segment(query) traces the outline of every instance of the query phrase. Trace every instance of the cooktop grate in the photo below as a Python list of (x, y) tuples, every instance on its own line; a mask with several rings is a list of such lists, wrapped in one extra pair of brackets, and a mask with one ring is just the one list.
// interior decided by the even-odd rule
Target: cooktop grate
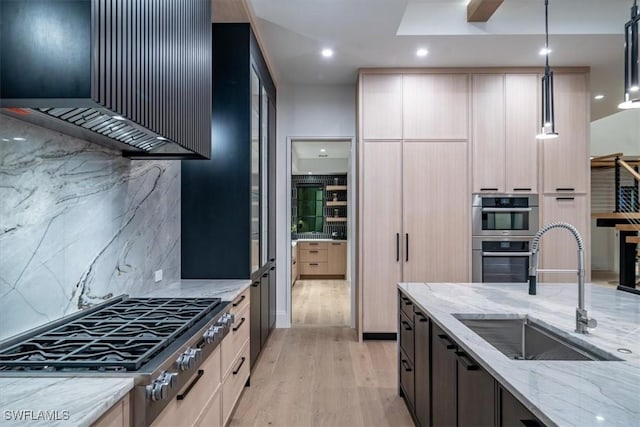
[(202, 299), (176, 298), (131, 298), (115, 302), (97, 310), (58, 326), (53, 327), (6, 348), (0, 350), (0, 370), (35, 370), (58, 371), (76, 370), (117, 371), (136, 371), (219, 306), (221, 302), (220, 298)]

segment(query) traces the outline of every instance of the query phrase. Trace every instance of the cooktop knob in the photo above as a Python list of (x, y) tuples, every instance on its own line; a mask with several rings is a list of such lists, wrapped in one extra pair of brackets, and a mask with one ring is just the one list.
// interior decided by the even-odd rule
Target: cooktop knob
[(214, 342), (218, 341), (222, 338), (221, 336), (223, 332), (223, 328), (220, 326), (216, 326), (214, 325), (207, 329), (203, 335), (204, 340), (209, 344), (216, 343)]
[(199, 361), (201, 357), (201, 349), (197, 348), (189, 348), (180, 355), (176, 361), (176, 363), (179, 369), (184, 371), (190, 369), (194, 367), (195, 363)]
[(177, 374), (165, 371), (156, 379), (149, 385), (146, 386), (146, 390), (147, 398), (154, 401), (164, 400), (168, 399), (170, 390), (176, 387), (177, 383)]

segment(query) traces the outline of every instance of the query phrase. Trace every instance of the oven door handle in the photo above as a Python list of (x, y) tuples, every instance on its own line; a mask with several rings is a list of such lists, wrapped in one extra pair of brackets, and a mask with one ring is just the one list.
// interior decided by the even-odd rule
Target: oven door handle
[(516, 257), (529, 256), (533, 253), (529, 252), (483, 252), (481, 253), (483, 257)]
[(498, 213), (503, 212), (530, 212), (534, 209), (530, 207), (528, 208), (481, 208), (482, 212), (494, 212)]

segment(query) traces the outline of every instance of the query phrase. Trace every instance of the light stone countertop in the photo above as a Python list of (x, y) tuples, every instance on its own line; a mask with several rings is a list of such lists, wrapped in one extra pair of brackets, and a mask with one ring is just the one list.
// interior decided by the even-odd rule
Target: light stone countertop
[(297, 242), (345, 242), (348, 240), (344, 239), (340, 240), (336, 239), (325, 238), (321, 239), (311, 239), (299, 238), (301, 239), (292, 240), (292, 243)]
[(174, 282), (167, 285), (158, 285), (158, 287), (150, 291), (138, 294), (134, 293), (129, 294), (132, 297), (155, 297), (178, 298), (220, 298), (224, 301), (232, 301), (249, 287), (251, 283), (250, 279), (233, 280), (229, 279), (211, 280), (185, 280), (187, 279)]
[[(0, 377), (0, 423), (1, 427), (26, 426), (88, 426), (97, 420), (134, 387), (134, 374), (130, 378), (122, 377), (101, 377), (97, 378), (83, 377)], [(130, 293), (131, 297), (172, 297), (195, 298), (220, 298), (225, 301), (232, 301), (250, 286), (251, 280), (181, 280), (165, 285), (160, 285), (150, 292)], [(51, 421), (47, 416), (54, 417)], [(23, 419), (17, 419), (21, 414)]]
[(0, 378), (0, 424), (4, 427), (40, 426), (87, 427), (95, 422), (133, 388), (134, 384), (133, 378), (82, 378), (77, 377), (65, 378), (54, 377), (40, 378), (22, 378), (14, 377), (10, 378)]
[[(578, 290), (576, 284), (538, 284), (538, 296), (529, 296), (527, 284), (449, 283), (401, 283), (397, 285), (470, 355), (537, 416), (548, 425), (571, 426), (640, 426), (640, 296), (597, 285), (586, 284), (585, 292), (588, 315), (598, 320), (598, 326), (585, 336), (574, 332)], [(527, 315), (561, 331), (566, 338), (587, 343), (624, 360), (622, 361), (527, 361), (511, 360), (468, 328), (452, 315), (457, 313), (482, 315), (509, 314)], [(623, 354), (617, 351), (620, 347), (629, 349), (633, 354)]]

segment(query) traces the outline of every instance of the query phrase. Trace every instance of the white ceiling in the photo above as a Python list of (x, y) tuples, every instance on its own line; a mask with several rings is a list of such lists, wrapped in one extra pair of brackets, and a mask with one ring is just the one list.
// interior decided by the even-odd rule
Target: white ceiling
[[(542, 66), (544, 62), (538, 51), (544, 44), (544, 0), (506, 0), (487, 23), (466, 23), (466, 0), (246, 0), (278, 85), (300, 85), (355, 84), (358, 69), (364, 67), (417, 67)], [(606, 99), (592, 102), (592, 120), (617, 112), (622, 95), (624, 24), (629, 19), (632, 0), (550, 0), (549, 9), (550, 46), (553, 50), (549, 60), (552, 66), (591, 66), (591, 93), (603, 93)], [(320, 49), (331, 46), (335, 51), (334, 58), (321, 58)], [(424, 58), (415, 57), (417, 47), (426, 47), (430, 53)]]

